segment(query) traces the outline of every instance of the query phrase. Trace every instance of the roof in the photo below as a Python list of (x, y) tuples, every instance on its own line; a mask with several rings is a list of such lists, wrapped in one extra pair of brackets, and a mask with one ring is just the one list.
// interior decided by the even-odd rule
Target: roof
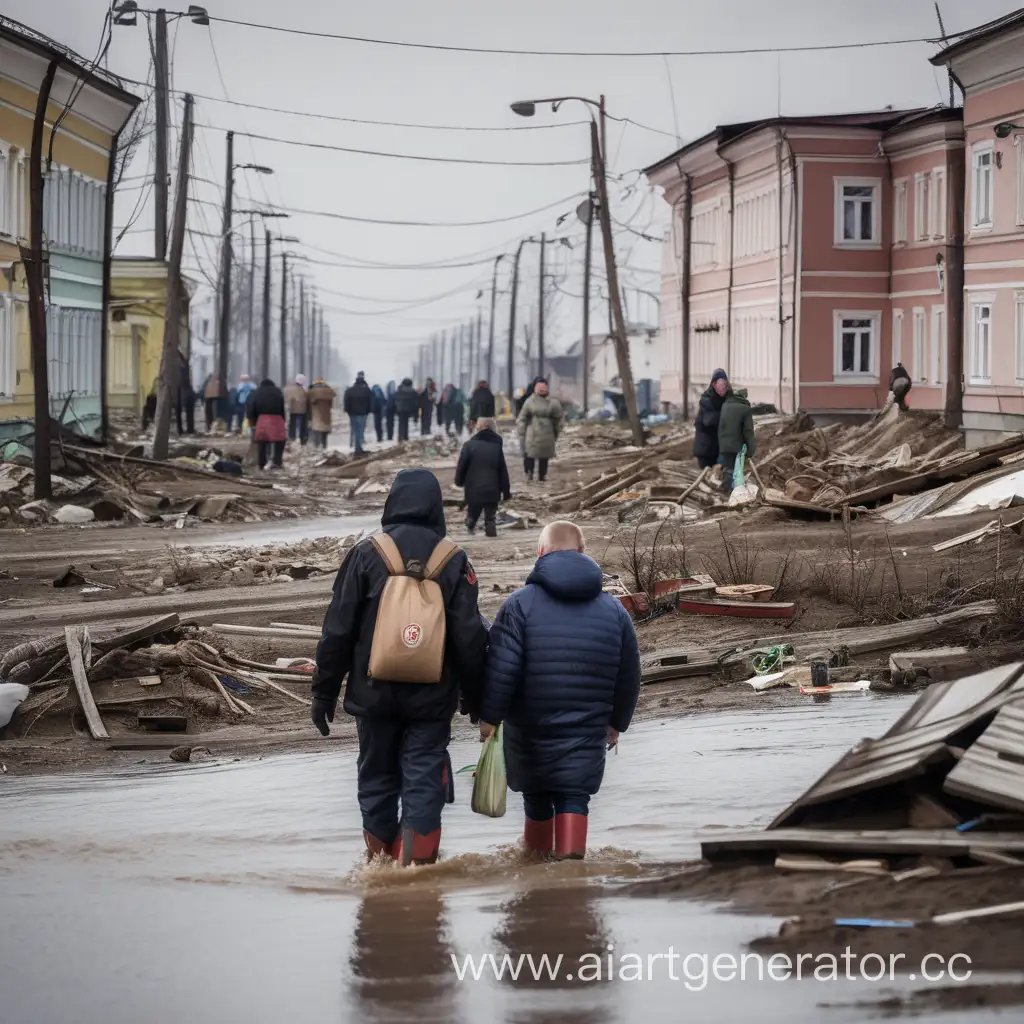
[(968, 31), (960, 34), (957, 41), (944, 48), (930, 59), (932, 65), (944, 65), (954, 58), (961, 56), (977, 46), (1011, 30), (1024, 26), (1024, 8)]
[(906, 110), (886, 110), (827, 115), (816, 115), (801, 117), (775, 117), (718, 126), (713, 130), (643, 169), (643, 174), (649, 174), (713, 141), (720, 148), (746, 135), (769, 128), (782, 127), (840, 127), (861, 128), (888, 131), (896, 127), (904, 120), (927, 113), (934, 108), (915, 108)]

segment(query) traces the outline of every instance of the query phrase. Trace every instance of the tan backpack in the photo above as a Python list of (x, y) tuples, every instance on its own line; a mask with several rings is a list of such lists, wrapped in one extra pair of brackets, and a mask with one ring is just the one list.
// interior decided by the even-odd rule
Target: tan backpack
[(395, 682), (435, 684), (441, 680), (446, 638), (446, 613), (443, 593), (436, 579), (459, 549), (452, 541), (441, 540), (434, 549), (420, 577), (408, 573), (400, 552), (393, 539), (384, 532), (370, 538), (385, 564), (389, 575), (380, 598), (370, 654), (368, 677)]

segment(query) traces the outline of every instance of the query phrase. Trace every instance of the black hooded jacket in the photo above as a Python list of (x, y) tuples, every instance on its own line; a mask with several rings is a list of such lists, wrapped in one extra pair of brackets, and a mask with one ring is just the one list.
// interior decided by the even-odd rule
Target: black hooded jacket
[(258, 387), (251, 392), (246, 404), (246, 417), (250, 424), (255, 425), (261, 415), (285, 417), (285, 401), (283, 392), (270, 378), (265, 378), (260, 383)]
[(363, 378), (359, 378), (344, 392), (343, 403), (343, 411), (350, 416), (363, 415), (368, 416), (373, 410), (374, 397), (370, 387)]
[[(393, 682), (367, 678), (371, 646), (381, 594), (388, 576), (387, 568), (369, 538), (356, 545), (345, 558), (338, 573), (317, 651), (312, 697), (334, 701), (340, 693), (344, 676), (348, 676), (343, 709), (352, 716), (397, 718), (405, 721), (450, 719), (458, 707), (461, 690), (464, 711), (476, 714), (485, 667), (487, 634), (477, 607), (478, 589), (476, 578), (465, 552), (457, 552), (438, 577), (446, 608), (446, 646), (441, 680), (437, 685)], [(414, 560), (424, 566), (446, 529), (441, 488), (434, 474), (422, 468), (399, 471), (385, 504), (382, 526), (395, 542), (408, 567)]]
[(462, 446), (454, 480), (455, 485), (464, 487), (467, 503), (484, 506), (497, 505), (503, 496), (506, 501), (510, 499), (510, 481), (503, 451), (503, 441), (500, 435), (489, 429), (479, 431)]
[(469, 420), (475, 420), (486, 418), (493, 418), (495, 414), (495, 398), (489, 387), (477, 387), (473, 392), (470, 398)]
[(405, 378), (397, 388), (394, 398), (395, 410), (399, 416), (414, 417), (418, 415), (420, 403), (420, 396), (413, 386), (411, 379)]
[(719, 426), (721, 411), (726, 397), (718, 395), (712, 385), (701, 395), (695, 422), (695, 432), (693, 452), (695, 457), (708, 463), (714, 463), (719, 454)]

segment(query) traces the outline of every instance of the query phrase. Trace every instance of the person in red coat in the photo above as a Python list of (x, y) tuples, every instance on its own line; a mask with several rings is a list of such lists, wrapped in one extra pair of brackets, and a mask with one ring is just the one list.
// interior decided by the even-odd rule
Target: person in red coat
[(285, 416), (285, 401), (283, 392), (271, 379), (265, 378), (250, 396), (246, 405), (246, 417), (253, 428), (258, 451), (258, 463), (261, 470), (266, 469), (269, 460), (273, 469), (281, 469), (283, 464), (283, 456), (287, 439), (287, 428)]

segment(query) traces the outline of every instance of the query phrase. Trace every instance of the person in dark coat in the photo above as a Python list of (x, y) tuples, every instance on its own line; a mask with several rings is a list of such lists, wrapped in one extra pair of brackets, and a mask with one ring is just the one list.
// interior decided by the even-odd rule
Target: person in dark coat
[(889, 389), (901, 411), (908, 411), (908, 406), (906, 402), (906, 398), (912, 387), (912, 380), (908, 372), (900, 361), (891, 371), (889, 379)]
[(384, 438), (384, 427), (383, 423), (386, 406), (386, 398), (383, 390), (379, 385), (375, 385), (371, 388), (373, 397), (372, 408), (372, 413), (375, 433), (378, 443), (382, 442)]
[[(317, 650), (312, 689), (312, 720), (323, 735), (328, 735), (346, 674), (344, 712), (356, 718), (358, 742), (358, 797), (368, 856), (389, 854), (403, 864), (435, 861), (440, 840), (441, 814), (451, 782), (451, 768), (447, 753), (453, 715), (460, 706), (474, 717), (479, 705), (479, 684), (486, 658), (487, 632), (477, 607), (478, 589), (475, 573), (465, 553), (458, 549), (438, 577), (446, 611), (446, 640), (441, 681), (433, 686), (368, 678), (370, 652), (382, 593), (389, 571), (369, 537), (350, 549), (338, 573)], [(397, 546), (409, 570), (421, 570), (446, 532), (442, 492), (436, 477), (426, 469), (404, 469), (397, 474), (385, 505), (381, 525)]]
[(250, 395), (246, 404), (246, 418), (253, 427), (254, 439), (257, 443), (258, 463), (261, 470), (266, 469), (272, 454), (272, 467), (281, 470), (283, 463), (283, 456), (287, 439), (287, 429), (285, 417), (285, 400), (283, 392), (270, 378), (265, 378)]
[(468, 420), (468, 425), (471, 432), (475, 432), (477, 421), (484, 419), (494, 419), (496, 410), (495, 405), (495, 399), (486, 380), (480, 380), (471, 395)]
[(746, 389), (734, 390), (730, 388), (721, 409), (719, 424), (719, 450), (723, 471), (721, 487), (727, 494), (732, 491), (736, 459), (745, 446), (747, 458), (755, 455), (756, 445), (752, 409), (748, 399)]
[(421, 397), (414, 387), (411, 378), (404, 378), (395, 393), (394, 400), (395, 411), (398, 418), (398, 439), (400, 443), (409, 440), (409, 423), (419, 418)]
[(467, 511), (466, 527), (471, 535), (474, 531), (482, 511), (484, 515), (486, 537), (497, 536), (496, 517), (497, 506), (500, 500), (510, 501), (511, 495), (510, 479), (503, 451), (503, 442), (493, 419), (484, 417), (478, 420), (478, 428), (474, 436), (462, 446), (454, 480), (455, 486), (464, 488)]
[(373, 410), (373, 393), (366, 381), (364, 372), (360, 370), (354, 383), (345, 390), (343, 398), (343, 411), (349, 416), (350, 426), (350, 442), (355, 456), (361, 456), (366, 454), (363, 447), (367, 419)]
[(385, 391), (385, 405), (384, 414), (386, 426), (387, 438), (391, 442), (394, 438), (394, 432), (396, 412), (395, 397), (397, 388), (395, 381), (392, 380), (387, 383)]
[(502, 722), (508, 786), (523, 795), (526, 818), (524, 840), (527, 851), (559, 857), (581, 857), (585, 854), (589, 800), (600, 790), (607, 751), (630, 725), (640, 691), (640, 663), (637, 641), (630, 616), (617, 598), (603, 592), (602, 568), (585, 554), (584, 538), (576, 524), (555, 521), (542, 531), (537, 561), (525, 587), (510, 596), (499, 611), (490, 632), (488, 663), (480, 709), (480, 736), (486, 737)]
[(719, 455), (718, 436), (719, 419), (722, 406), (729, 388), (728, 375), (720, 368), (714, 371), (709, 387), (701, 394), (695, 424), (695, 435), (693, 453), (701, 469), (710, 468), (716, 464)]
[(421, 419), (421, 436), (431, 435), (433, 431), (433, 419), (437, 397), (437, 386), (432, 378), (428, 378), (419, 396), (420, 400), (419, 411)]
[(192, 383), (189, 362), (183, 354), (179, 353), (179, 376), (175, 404), (178, 436), (186, 434), (195, 435), (195, 425), (194, 414), (196, 398), (196, 394)]

